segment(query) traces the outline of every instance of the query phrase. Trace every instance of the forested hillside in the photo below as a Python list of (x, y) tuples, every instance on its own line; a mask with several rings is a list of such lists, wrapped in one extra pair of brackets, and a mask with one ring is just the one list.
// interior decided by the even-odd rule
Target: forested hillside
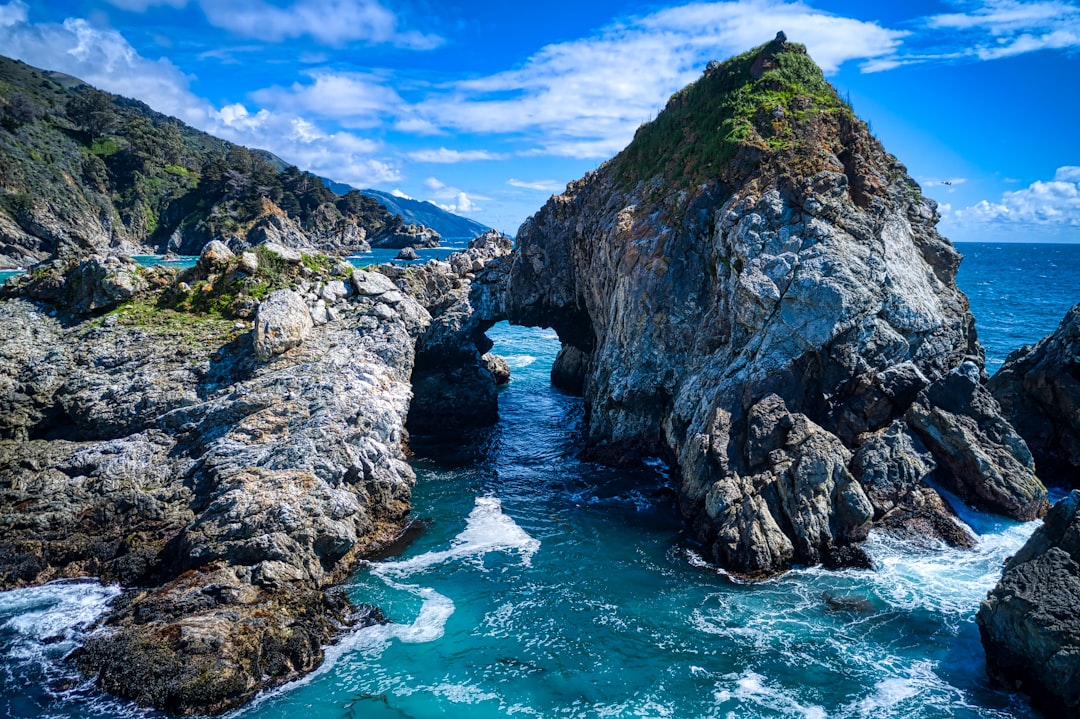
[(127, 252), (159, 252), (196, 253), (210, 239), (221, 239), (235, 246), (268, 240), (334, 252), (366, 250), (367, 242), (417, 236), (430, 243), (432, 234), (408, 228), (401, 217), (389, 213), (377, 200), (354, 191), (336, 196), (317, 177), (292, 166), (282, 167), (271, 154), (238, 146), (189, 127), (178, 120), (156, 112), (141, 102), (99, 91), (70, 76), (40, 70), (0, 56), (0, 267), (23, 265), (49, 258), (114, 248)]

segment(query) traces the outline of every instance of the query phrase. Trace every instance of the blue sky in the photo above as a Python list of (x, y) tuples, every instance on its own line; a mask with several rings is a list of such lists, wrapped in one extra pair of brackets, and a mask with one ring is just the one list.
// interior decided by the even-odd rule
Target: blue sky
[(0, 51), (40, 67), (64, 71), (110, 91), (131, 96), (216, 135), (272, 151), (299, 166), (340, 181), (426, 199), (511, 233), (550, 196), (624, 147), (638, 125), (661, 110), (670, 94), (698, 76), (710, 59), (723, 59), (772, 38), (778, 29), (805, 45), (832, 82), (942, 208), (941, 231), (954, 240), (1080, 241), (1080, 0), (969, 0), (881, 3), (841, 0), (741, 0), (677, 3), (600, 0), (523, 3), (487, 0), (0, 0)]

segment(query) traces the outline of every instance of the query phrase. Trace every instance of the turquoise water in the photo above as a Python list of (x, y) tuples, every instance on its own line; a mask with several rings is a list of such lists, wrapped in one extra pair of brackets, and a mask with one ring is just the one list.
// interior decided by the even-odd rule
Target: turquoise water
[[(559, 344), (551, 331), (498, 326), (489, 333), (515, 374), (501, 393), (499, 425), (449, 444), (416, 436), (415, 512), (427, 529), (403, 555), (360, 568), (348, 588), (354, 599), (379, 604), (392, 623), (351, 633), (327, 651), (327, 662), (316, 673), (231, 714), (244, 719), (370, 717), (768, 717), (843, 718), (1034, 717), (1024, 700), (989, 687), (973, 614), (998, 576), (1002, 560), (1019, 548), (1034, 528), (967, 511), (962, 516), (983, 538), (976, 550), (920, 549), (874, 534), (867, 546), (876, 566), (873, 572), (803, 569), (761, 584), (740, 584), (701, 560), (683, 528), (662, 466), (620, 471), (582, 462), (575, 457), (583, 413), (580, 401), (551, 388), (546, 375)], [(67, 717), (153, 716), (102, 696), (73, 675), (62, 659), (117, 590), (83, 581), (0, 594), (0, 715)], [(961, 284), (994, 323), (1014, 312), (1022, 341), (1032, 341), (1046, 331), (1034, 320), (1044, 303), (1065, 304), (1080, 283), (1039, 285), (1009, 302), (996, 301), (1007, 281), (985, 268), (989, 262), (1014, 272), (1024, 253), (1002, 260), (993, 248), (966, 246)], [(980, 321), (980, 332), (988, 347), (1002, 344)], [(973, 280), (989, 283), (974, 292), (964, 284)]]

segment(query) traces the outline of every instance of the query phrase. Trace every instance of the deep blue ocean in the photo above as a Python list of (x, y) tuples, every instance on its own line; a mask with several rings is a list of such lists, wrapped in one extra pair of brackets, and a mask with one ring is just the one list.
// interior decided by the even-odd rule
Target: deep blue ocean
[[(349, 634), (327, 650), (327, 660), (317, 672), (228, 716), (246, 719), (496, 717), (771, 717), (908, 719), (1034, 717), (1025, 700), (989, 686), (973, 616), (979, 602), (999, 576), (1001, 562), (1020, 547), (1035, 528), (962, 509), (962, 518), (982, 537), (977, 549), (918, 548), (873, 533), (868, 544), (874, 571), (797, 570), (761, 584), (741, 584), (702, 560), (682, 527), (663, 466), (620, 471), (582, 462), (576, 455), (583, 414), (581, 402), (552, 389), (546, 376), (559, 345), (553, 331), (496, 326), (489, 334), (512, 367), (513, 379), (501, 392), (499, 424), (453, 443), (414, 438), (416, 485), (413, 506), (427, 529), (404, 554), (360, 568), (348, 586), (355, 601), (377, 603), (393, 622)], [(0, 594), (0, 715), (15, 717), (154, 717), (104, 696), (76, 677), (62, 660), (119, 590), (86, 580)], [(964, 244), (959, 284), (969, 295), (991, 372), (1013, 348), (1050, 333), (1080, 295), (1080, 246)]]

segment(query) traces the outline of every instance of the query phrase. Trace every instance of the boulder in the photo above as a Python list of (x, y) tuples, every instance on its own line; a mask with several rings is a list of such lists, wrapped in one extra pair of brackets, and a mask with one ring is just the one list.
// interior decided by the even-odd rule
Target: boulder
[(1022, 549), (1006, 563), (1002, 578), (980, 606), (976, 617), (985, 651), (990, 675), (1012, 689), (1024, 691), (1049, 716), (1080, 717), (1080, 614), (1076, 611), (1080, 603), (1080, 491), (1074, 490), (1057, 504)]
[(1004, 414), (1026, 442), (1033, 456), (1038, 473), (1046, 482), (1080, 488), (1080, 304), (1071, 308), (1055, 331), (1034, 346), (1024, 347), (1012, 353), (1001, 368), (989, 381), (988, 387), (1000, 404)]
[(419, 256), (414, 248), (410, 246), (402, 248), (394, 259), (402, 261), (412, 261), (419, 260)]
[(253, 344), (256, 356), (264, 361), (302, 344), (313, 327), (313, 323), (309, 309), (301, 296), (293, 290), (285, 289), (273, 292), (260, 304), (255, 320)]
[(506, 359), (499, 355), (491, 353), (485, 353), (481, 358), (486, 368), (492, 375), (496, 385), (500, 385), (507, 384), (511, 378), (511, 371), (508, 363)]
[(1001, 414), (1000, 407), (990, 393), (979, 381), (979, 370), (973, 363), (967, 363), (939, 379), (921, 392), (906, 414), (905, 419), (947, 471), (941, 473), (941, 480), (946, 487), (977, 507), (1024, 521), (1042, 516), (1048, 507), (1046, 490), (1034, 473), (1034, 463), (1024, 441)]

